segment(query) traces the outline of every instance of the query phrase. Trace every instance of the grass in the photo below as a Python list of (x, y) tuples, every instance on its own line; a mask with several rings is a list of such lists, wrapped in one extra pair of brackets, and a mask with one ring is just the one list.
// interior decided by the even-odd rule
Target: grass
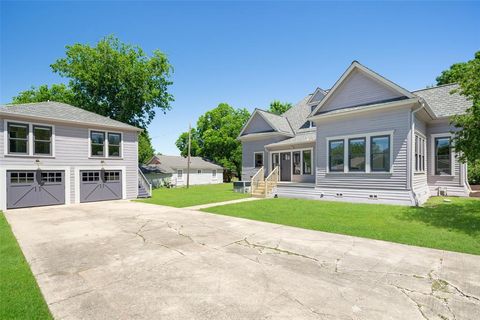
[(426, 247), (480, 255), (480, 199), (466, 198), (449, 198), (450, 202), (444, 202), (443, 198), (433, 197), (424, 206), (420, 208), (388, 205), (358, 204), (296, 199), (271, 199), (220, 206), (202, 209), (207, 212), (309, 229), (349, 235)]
[(233, 192), (233, 183), (224, 183), (222, 184), (214, 184), (208, 185), (192, 186), (188, 189), (184, 187), (167, 189), (168, 188), (161, 188), (153, 190), (152, 197), (147, 199), (137, 201), (154, 204), (177, 207), (185, 207), (204, 204), (233, 200), (249, 197), (251, 195)]
[(21, 251), (6, 219), (0, 210), (0, 311), (0, 319), (53, 319), (31, 271)]

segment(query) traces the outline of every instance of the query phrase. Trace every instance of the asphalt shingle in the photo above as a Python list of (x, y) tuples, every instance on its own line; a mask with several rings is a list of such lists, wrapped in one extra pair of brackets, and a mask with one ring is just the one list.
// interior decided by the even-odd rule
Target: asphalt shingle
[(458, 92), (450, 93), (454, 90), (459, 88), (458, 84), (450, 84), (414, 91), (413, 93), (426, 101), (437, 117), (446, 117), (458, 114), (464, 114), (468, 108), (472, 107), (472, 101), (467, 100), (465, 96), (461, 95)]

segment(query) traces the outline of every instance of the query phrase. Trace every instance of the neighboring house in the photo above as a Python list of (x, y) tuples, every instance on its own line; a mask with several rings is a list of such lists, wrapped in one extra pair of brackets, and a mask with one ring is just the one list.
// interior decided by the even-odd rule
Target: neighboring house
[(469, 196), (466, 165), (459, 162), (453, 148), (450, 120), (453, 115), (465, 113), (472, 103), (457, 93), (449, 94), (458, 85), (446, 85), (414, 91), (409, 91), (388, 80), (360, 64), (354, 61), (329, 91), (317, 89), (281, 116), (256, 109), (239, 136), (243, 147), (242, 170), (242, 180), (249, 180), (263, 166), (266, 176), (278, 165), (280, 170), (280, 182), (273, 192), (279, 196), (334, 200), (404, 204), (412, 205), (424, 203), (431, 195), (444, 194), (459, 196)]
[(137, 197), (139, 190), (137, 136), (141, 129), (99, 115), (67, 104), (52, 102), (36, 103), (0, 106), (0, 210), (15, 208), (121, 199), (132, 199)]
[[(143, 166), (142, 170), (149, 181), (155, 186), (161, 185), (168, 179), (173, 186), (183, 186), (187, 184), (187, 158), (180, 156), (156, 155), (147, 163), (147, 166)], [(220, 166), (205, 160), (200, 157), (191, 157), (190, 162), (190, 185), (212, 184), (223, 183), (223, 168)]]

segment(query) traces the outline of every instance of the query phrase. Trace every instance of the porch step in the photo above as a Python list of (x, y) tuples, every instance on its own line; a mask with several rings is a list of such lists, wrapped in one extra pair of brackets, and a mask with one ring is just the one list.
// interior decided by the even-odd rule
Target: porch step
[(137, 198), (148, 198), (150, 197), (148, 193), (143, 186), (139, 185), (138, 187), (138, 191)]

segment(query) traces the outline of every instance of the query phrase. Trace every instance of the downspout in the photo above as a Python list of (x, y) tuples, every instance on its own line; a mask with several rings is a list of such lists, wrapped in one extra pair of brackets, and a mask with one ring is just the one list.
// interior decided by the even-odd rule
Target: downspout
[(410, 162), (409, 168), (410, 172), (409, 173), (409, 182), (408, 182), (410, 190), (411, 190), (414, 198), (415, 206), (419, 206), (419, 201), (416, 193), (413, 189), (414, 171), (414, 151), (415, 145), (414, 147), (415, 139), (415, 121), (414, 121), (416, 113), (425, 108), (425, 104), (422, 99), (418, 101), (421, 103), (421, 106), (416, 109), (412, 111), (410, 120), (411, 128), (410, 139), (411, 139), (410, 143), (409, 164)]

